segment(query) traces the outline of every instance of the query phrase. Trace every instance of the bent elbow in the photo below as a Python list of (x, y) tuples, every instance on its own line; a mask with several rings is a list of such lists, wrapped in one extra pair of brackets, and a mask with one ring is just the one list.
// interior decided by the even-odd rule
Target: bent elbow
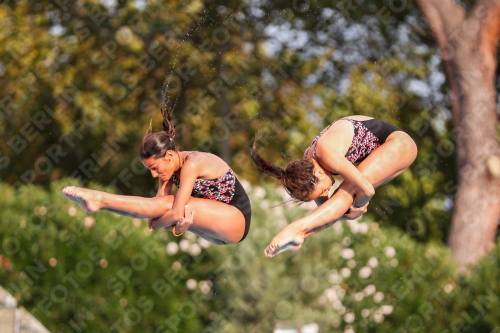
[(365, 189), (364, 192), (365, 196), (370, 197), (370, 198), (374, 196), (375, 194), (375, 189), (370, 183), (370, 186)]

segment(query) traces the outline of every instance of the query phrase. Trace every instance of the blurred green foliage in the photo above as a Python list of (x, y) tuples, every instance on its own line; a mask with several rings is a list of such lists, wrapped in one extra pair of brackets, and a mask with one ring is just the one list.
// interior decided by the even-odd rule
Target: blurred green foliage
[[(162, 89), (168, 87), (165, 97), (177, 120), (177, 143), (181, 149), (211, 151), (226, 160), (242, 179), (255, 183), (269, 181), (253, 168), (247, 149), (258, 131), (263, 135), (259, 143), (262, 154), (281, 165), (300, 157), (315, 135), (333, 120), (352, 114), (363, 114), (387, 120), (407, 131), (417, 142), (420, 154), (411, 169), (381, 189), (371, 203), (371, 216), (386, 225), (395, 225), (421, 240), (443, 240), (451, 219), (451, 204), (455, 191), (453, 134), (449, 130), (448, 102), (435, 48), (418, 11), (409, 1), (402, 10), (379, 0), (349, 7), (321, 2), (274, 2), (250, 3), (235, 0), (212, 2), (133, 1), (122, 0), (114, 2), (80, 1), (73, 3), (46, 0), (37, 2), (19, 0), (0, 4), (0, 62), (0, 85), (3, 89), (0, 107), (0, 130), (6, 139), (0, 142), (0, 179), (12, 185), (39, 184), (48, 188), (52, 181), (68, 176), (80, 178), (83, 183), (96, 182), (127, 194), (153, 196), (155, 184), (138, 159), (138, 146), (151, 118), (154, 130), (160, 130), (159, 106), (162, 99)], [(387, 20), (377, 17), (382, 9)], [(414, 86), (426, 88), (420, 94)]]
[[(206, 332), (269, 332), (278, 323), (306, 324), (316, 322), (322, 332), (442, 332), (447, 331), (495, 332), (499, 331), (498, 247), (465, 278), (457, 278), (448, 253), (442, 244), (450, 222), (453, 197), (456, 191), (454, 141), (444, 80), (433, 39), (413, 2), (376, 0), (358, 1), (192, 1), (36, 1), (17, 0), (0, 3), (0, 131), (5, 139), (0, 141), (0, 242), (1, 246), (0, 282), (53, 332)], [(266, 260), (261, 253), (274, 234), (285, 225), (307, 213), (308, 207), (275, 206), (285, 200), (278, 184), (262, 176), (252, 167), (247, 148), (260, 131), (259, 152), (279, 165), (299, 157), (319, 131), (337, 118), (361, 113), (388, 121), (407, 131), (417, 143), (420, 153), (411, 168), (378, 190), (363, 221), (374, 222), (343, 222), (306, 240), (302, 250)], [(75, 183), (135, 195), (155, 195), (155, 183), (138, 160), (138, 145), (152, 118), (154, 131), (160, 129), (159, 107), (164, 87), (168, 87), (165, 97), (178, 123), (176, 141), (181, 149), (210, 151), (224, 158), (240, 177), (252, 184), (253, 223), (248, 239), (236, 246), (210, 246), (189, 234), (177, 239), (165, 232), (149, 233), (143, 221), (119, 217), (105, 211), (87, 216), (61, 195), (60, 188)], [(468, 8), (476, 1), (462, 1)]]
[(500, 264), (499, 246), (465, 277), (457, 277), (449, 252), (443, 245), (433, 242), (419, 243), (393, 227), (380, 228), (378, 223), (359, 221), (339, 222), (332, 227), (308, 238), (300, 251), (283, 253), (272, 259), (263, 257), (263, 250), (273, 236), (286, 222), (304, 215), (311, 208), (308, 204), (296, 207), (280, 205), (286, 200), (285, 192), (272, 186), (253, 186), (244, 182), (251, 195), (253, 213), (250, 234), (241, 244), (223, 246), (209, 245), (188, 232), (179, 239), (164, 231), (150, 233), (144, 221), (121, 217), (108, 212), (98, 212), (89, 216), (59, 192), (64, 185), (78, 183), (73, 180), (66, 179), (53, 183), (49, 192), (37, 186), (23, 186), (17, 189), (4, 183), (0, 183), (0, 231), (1, 256), (0, 283), (52, 332), (187, 332), (271, 332), (278, 324), (301, 325), (316, 323), (322, 332), (438, 332), (466, 330), (470, 332), (494, 332), (500, 324), (496, 311), (500, 305), (498, 275)]

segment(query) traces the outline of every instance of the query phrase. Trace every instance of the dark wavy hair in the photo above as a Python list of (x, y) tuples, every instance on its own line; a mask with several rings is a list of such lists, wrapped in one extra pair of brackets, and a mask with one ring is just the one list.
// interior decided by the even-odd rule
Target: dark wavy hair
[(150, 126), (143, 137), (140, 148), (140, 155), (141, 159), (147, 159), (151, 157), (157, 159), (165, 156), (166, 152), (169, 150), (177, 151), (177, 148), (174, 142), (175, 133), (175, 124), (171, 114), (168, 110), (166, 106), (162, 106), (161, 112), (163, 117), (162, 127), (162, 131), (158, 132), (152, 132), (152, 127), (150, 122)]
[(292, 161), (283, 169), (272, 163), (264, 159), (257, 151), (256, 146), (259, 137), (258, 135), (255, 139), (250, 153), (255, 165), (260, 171), (277, 179), (283, 184), (286, 190), (295, 201), (304, 202), (310, 200), (310, 195), (317, 185), (318, 179), (314, 174), (314, 165), (311, 161), (304, 159)]

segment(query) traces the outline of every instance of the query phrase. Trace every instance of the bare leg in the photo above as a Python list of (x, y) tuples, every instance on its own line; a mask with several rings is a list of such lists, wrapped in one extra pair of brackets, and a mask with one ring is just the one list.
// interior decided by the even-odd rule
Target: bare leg
[(217, 245), (221, 245), (226, 244), (224, 241), (211, 237), (204, 233), (194, 228), (189, 228), (188, 231), (190, 231), (202, 238), (212, 243)]
[[(217, 245), (221, 245), (226, 244), (225, 242), (218, 239), (213, 238), (202, 232), (192, 227), (191, 227), (187, 230), (210, 242)], [(164, 229), (170, 231), (173, 229), (173, 225), (172, 227), (166, 227), (162, 229)]]
[[(212, 200), (197, 198), (190, 198), (188, 202), (189, 207), (197, 213), (194, 216), (193, 223), (188, 230), (192, 231), (202, 237), (214, 243), (219, 244), (223, 242), (228, 244), (239, 242), (243, 236), (245, 228), (245, 220), (241, 211), (232, 205)], [(173, 204), (173, 195), (162, 197), (167, 199), (168, 211), (152, 223), (153, 229), (170, 228), (178, 222), (170, 219), (170, 210)]]
[[(343, 216), (353, 203), (354, 189), (348, 182), (343, 182), (336, 193), (323, 204), (308, 215), (290, 224), (278, 233), (273, 239), (265, 251), (265, 256), (272, 257), (286, 250), (296, 250), (300, 249), (305, 237), (309, 236), (330, 226)], [(417, 148), (413, 140), (405, 132), (394, 132), (389, 137), (385, 143), (369, 155), (363, 162), (358, 165), (358, 169), (371, 183), (375, 188), (391, 180), (408, 168), (415, 159), (417, 154)]]
[(158, 197), (148, 198), (133, 196), (117, 195), (99, 191), (74, 186), (64, 187), (62, 191), (68, 198), (81, 206), (84, 211), (89, 212), (94, 212), (101, 209), (110, 211), (121, 215), (138, 218), (152, 218), (161, 216), (171, 208), (165, 203), (164, 197)]
[[(71, 186), (63, 189), (63, 193), (70, 199), (78, 203), (86, 212), (93, 212), (101, 209), (111, 211), (122, 215), (139, 218), (154, 218), (159, 217), (160, 228), (168, 228), (173, 226), (176, 222), (168, 220), (167, 216), (172, 207), (174, 198), (173, 195), (158, 197), (148, 198), (133, 196), (117, 195), (104, 192)], [(189, 206), (196, 211), (192, 226), (188, 229), (213, 243), (220, 244), (223, 242), (228, 243), (236, 243), (240, 241), (243, 236), (245, 228), (245, 222), (243, 214), (236, 207), (220, 202), (208, 199), (192, 198), (188, 201)]]

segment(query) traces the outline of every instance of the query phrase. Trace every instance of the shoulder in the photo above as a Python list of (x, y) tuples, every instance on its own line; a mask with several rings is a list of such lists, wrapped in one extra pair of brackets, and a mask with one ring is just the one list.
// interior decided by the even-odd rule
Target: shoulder
[(204, 157), (202, 152), (194, 151), (188, 151), (190, 152), (185, 152), (186, 154), (184, 155), (183, 162), (181, 169), (181, 173), (183, 171), (189, 171), (198, 170), (198, 169), (203, 163)]
[(184, 162), (182, 168), (185, 168), (193, 170), (201, 170), (210, 165), (217, 165), (217, 163), (223, 162), (225, 165), (225, 162), (217, 156), (207, 152), (191, 151), (186, 154), (184, 158)]
[(315, 156), (315, 158), (319, 164), (323, 164), (321, 163), (327, 160), (334, 160), (342, 157), (340, 150), (335, 147), (332, 146), (327, 144), (319, 144), (319, 141), (318, 143)]
[(193, 164), (204, 163), (210, 160), (214, 157), (218, 157), (212, 154), (204, 152), (196, 151), (188, 151), (190, 152), (185, 152), (187, 153), (184, 158), (184, 165)]
[(325, 145), (320, 145), (318, 148), (314, 157), (314, 161), (330, 172), (338, 173), (338, 169), (339, 161), (341, 161), (343, 157), (338, 151)]
[(336, 121), (331, 125), (329, 130), (332, 129), (334, 130), (336, 135), (341, 135), (345, 133), (348, 134), (353, 132), (354, 130), (353, 125), (349, 119), (345, 118), (341, 118)]
[(352, 142), (354, 134), (354, 128), (351, 122), (345, 119), (340, 119), (332, 124), (323, 136), (320, 137), (317, 143), (317, 148), (316, 150), (317, 154), (323, 152), (339, 151), (341, 154), (345, 154)]
[(184, 163), (181, 169), (181, 173), (185, 169), (184, 173), (189, 173), (196, 174), (198, 178), (207, 179), (212, 179), (221, 176), (222, 170), (225, 174), (229, 168), (228, 164), (222, 159), (216, 155), (210, 153), (204, 152), (190, 152), (186, 159), (186, 153)]

